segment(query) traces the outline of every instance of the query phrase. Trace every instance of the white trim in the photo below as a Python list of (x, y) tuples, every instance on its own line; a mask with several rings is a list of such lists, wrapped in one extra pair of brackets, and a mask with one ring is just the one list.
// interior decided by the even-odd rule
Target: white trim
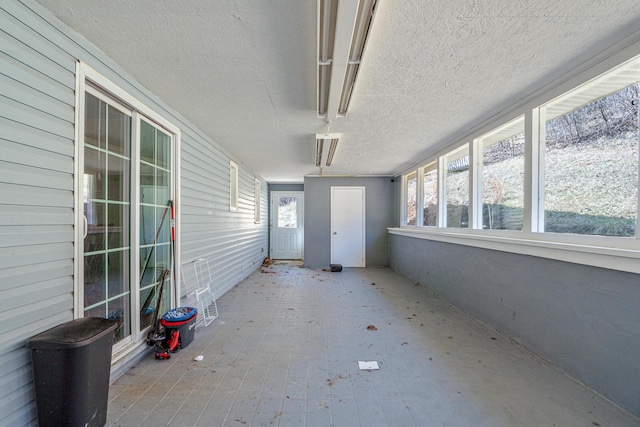
[(415, 221), (416, 225), (424, 225), (424, 168), (417, 168), (416, 175), (416, 216)]
[(239, 207), (239, 172), (237, 163), (230, 159), (229, 164), (229, 175), (230, 179), (229, 192), (229, 210), (233, 212), (237, 212)]
[(539, 150), (540, 120), (540, 109), (535, 109), (526, 113), (524, 123), (525, 127), (524, 180), (524, 206), (523, 231), (536, 232), (543, 230), (541, 226), (544, 216), (541, 210), (541, 201), (538, 196), (544, 185), (543, 175), (541, 175)]
[(412, 173), (410, 173), (401, 176), (401, 198), (400, 202), (401, 210), (401, 215), (400, 213), (401, 222), (402, 227), (407, 225), (407, 216), (408, 212), (407, 208), (408, 194), (408, 176)]
[(261, 224), (261, 209), (262, 193), (261, 182), (258, 178), (254, 178), (254, 224)]
[(438, 166), (437, 164), (438, 172), (438, 204), (437, 223), (437, 227), (446, 227), (447, 208), (446, 193), (445, 185), (446, 175), (445, 171), (446, 165), (444, 156), (440, 156), (437, 158)]
[(455, 229), (438, 229), (423, 227), (407, 227), (405, 228), (387, 228), (390, 234), (462, 245), (539, 257), (635, 273), (640, 273), (640, 244), (638, 240), (631, 238), (611, 238), (596, 236), (587, 236), (549, 233), (532, 233), (501, 231)]
[(298, 224), (296, 237), (299, 237), (300, 253), (300, 259), (304, 259), (304, 229), (305, 225), (304, 202), (304, 191), (271, 191), (269, 195), (269, 258), (274, 259), (287, 259), (282, 257), (278, 254), (274, 254), (274, 243), (276, 239), (274, 237), (274, 232), (278, 227), (278, 215), (279, 197), (296, 197), (298, 205), (296, 206)]
[(84, 100), (85, 82), (84, 70), (81, 62), (79, 60), (76, 65), (75, 100), (75, 119), (74, 175), (74, 190), (76, 193), (74, 199), (75, 216), (74, 221), (74, 294), (73, 315), (74, 319), (79, 318), (79, 314), (83, 312), (83, 287), (80, 286), (81, 280), (84, 276), (83, 268), (84, 264), (84, 231), (85, 223), (81, 189), (84, 173), (81, 169), (82, 163), (79, 159), (83, 159), (84, 153), (84, 121), (81, 116), (85, 110)]
[(82, 76), (115, 97), (121, 102), (136, 110), (160, 126), (164, 127), (168, 132), (175, 134), (179, 133), (180, 129), (142, 102), (105, 77), (97, 71), (85, 63), (80, 61)]
[(174, 215), (174, 221), (175, 241), (173, 242), (174, 250), (173, 256), (174, 262), (173, 270), (175, 274), (171, 281), (174, 285), (175, 301), (176, 306), (181, 305), (180, 297), (181, 295), (181, 275), (179, 271), (181, 264), (181, 238), (181, 178), (181, 130), (177, 127), (177, 131), (172, 134), (175, 146), (172, 158), (173, 165), (172, 174), (173, 183), (174, 187), (173, 192), (174, 199), (173, 203)]
[[(131, 167), (130, 176), (131, 182), (130, 215), (131, 219), (130, 232), (130, 247), (137, 250), (131, 250), (131, 263), (132, 277), (138, 282), (137, 291), (135, 293), (131, 285), (130, 304), (133, 308), (133, 313), (140, 313), (140, 293), (139, 289), (140, 265), (140, 249), (139, 251), (140, 239), (140, 185), (139, 179), (140, 169), (140, 145), (138, 142), (140, 139), (140, 122), (141, 116), (138, 111), (134, 111), (132, 116), (131, 131), (132, 136), (131, 141)], [(139, 316), (132, 316), (131, 320), (132, 336), (135, 336), (135, 341), (140, 341), (143, 337), (140, 331), (140, 321)], [(116, 352), (112, 360), (116, 360)]]
[[(546, 145), (546, 120), (545, 113), (543, 108), (536, 108), (531, 116), (532, 120), (531, 128), (532, 132), (537, 132), (537, 134), (531, 134), (530, 138), (532, 142), (532, 160), (536, 173), (533, 177), (538, 179), (532, 183), (537, 187), (534, 203), (530, 209), (527, 209), (531, 212), (532, 218), (536, 218), (536, 222), (532, 222), (532, 229), (527, 231), (538, 232), (544, 232), (545, 228), (545, 183), (546, 165), (545, 161)], [(536, 135), (538, 139), (533, 139)]]
[[(483, 191), (482, 172), (483, 152), (480, 138), (476, 138), (470, 142), (469, 149), (469, 205), (468, 209), (469, 225), (469, 229), (483, 229), (483, 200), (482, 202)], [(476, 183), (476, 185), (471, 184)]]

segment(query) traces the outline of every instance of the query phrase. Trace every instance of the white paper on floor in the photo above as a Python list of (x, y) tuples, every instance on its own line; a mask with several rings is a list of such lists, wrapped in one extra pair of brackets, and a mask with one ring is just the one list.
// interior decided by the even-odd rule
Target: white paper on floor
[(358, 361), (359, 369), (362, 370), (379, 370), (379, 366), (377, 361)]

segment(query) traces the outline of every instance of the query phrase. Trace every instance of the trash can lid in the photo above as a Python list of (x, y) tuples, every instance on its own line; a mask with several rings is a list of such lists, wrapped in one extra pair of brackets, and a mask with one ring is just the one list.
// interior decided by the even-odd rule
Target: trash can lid
[(97, 340), (106, 334), (113, 332), (117, 326), (117, 321), (104, 318), (94, 317), (86, 317), (73, 320), (54, 327), (39, 334), (27, 340), (26, 346), (30, 349), (68, 349), (82, 347), (91, 343)]

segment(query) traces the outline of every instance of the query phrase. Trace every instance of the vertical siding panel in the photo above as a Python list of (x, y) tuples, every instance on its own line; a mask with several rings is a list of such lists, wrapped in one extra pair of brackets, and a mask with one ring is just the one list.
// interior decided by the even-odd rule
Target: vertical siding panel
[(34, 0), (16, 0), (0, 4), (0, 36), (3, 46), (0, 57), (0, 121), (0, 190), (3, 196), (0, 200), (0, 303), (0, 338), (4, 344), (0, 350), (0, 425), (35, 425), (36, 416), (30, 357), (24, 343), (31, 336), (73, 318), (74, 286), (74, 138), (75, 68), (77, 59), (83, 61), (181, 130), (180, 199), (177, 203), (180, 214), (178, 234), (182, 263), (201, 258), (208, 259), (214, 273), (213, 288), (219, 297), (258, 267), (267, 253), (268, 231), (268, 206), (267, 183), (261, 185), (261, 223), (254, 224), (254, 175), (239, 163), (239, 208), (236, 213), (229, 210), (229, 162), (231, 155), (130, 77), (99, 50), (67, 27)]

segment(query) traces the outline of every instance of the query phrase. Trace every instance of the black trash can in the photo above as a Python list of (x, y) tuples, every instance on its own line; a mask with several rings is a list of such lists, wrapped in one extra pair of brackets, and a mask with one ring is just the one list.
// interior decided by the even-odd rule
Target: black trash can
[(26, 344), (31, 352), (39, 426), (104, 426), (106, 423), (111, 357), (115, 330), (117, 326), (117, 321), (95, 317), (86, 317), (67, 322), (39, 334), (29, 339)]

